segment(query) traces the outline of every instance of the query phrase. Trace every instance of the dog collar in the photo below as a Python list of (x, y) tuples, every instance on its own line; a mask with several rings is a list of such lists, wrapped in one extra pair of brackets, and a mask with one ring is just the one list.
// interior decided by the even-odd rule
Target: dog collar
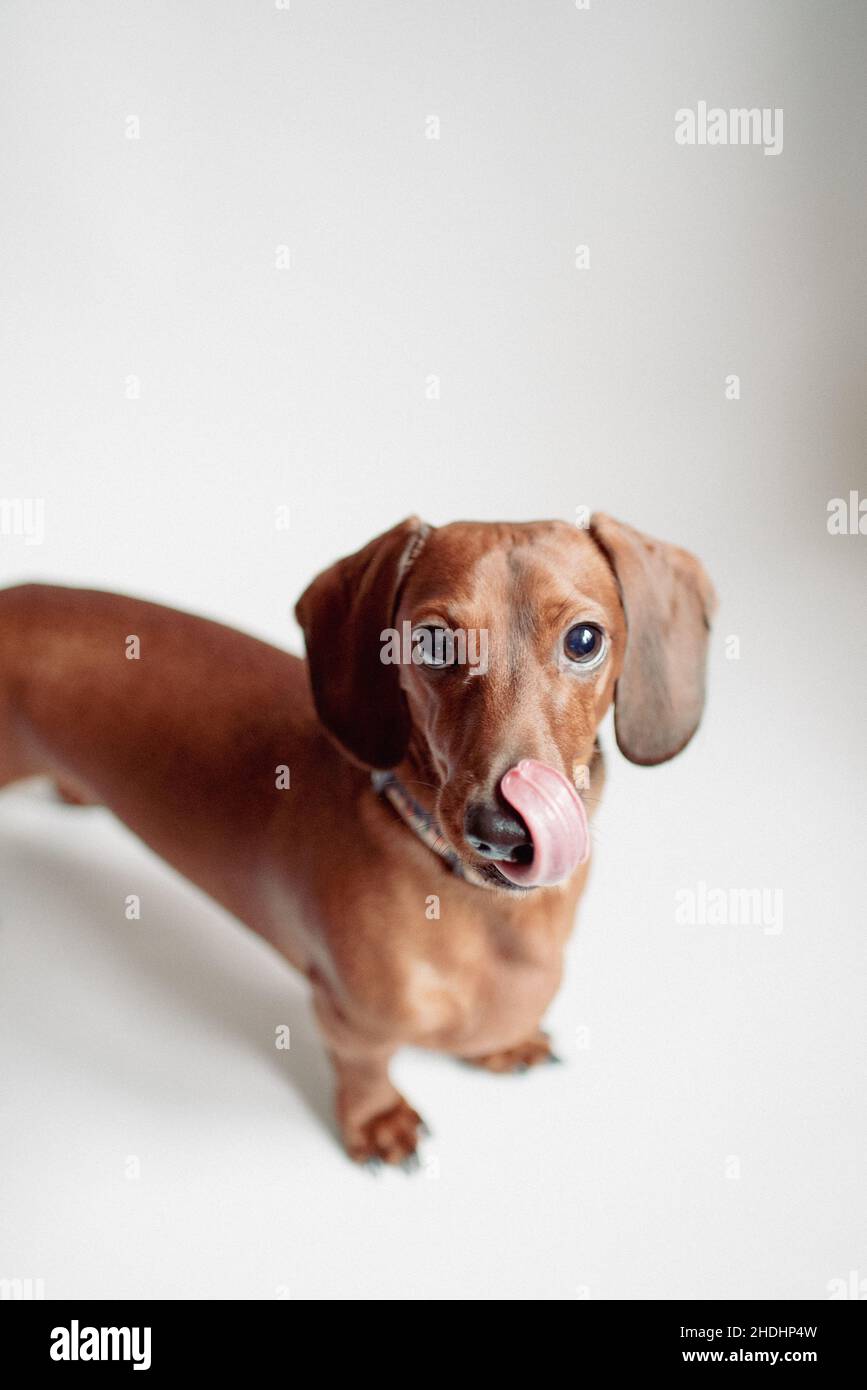
[(372, 786), (376, 793), (388, 801), (403, 821), (429, 849), (442, 859), (456, 876), (478, 886), (487, 886), (486, 880), (462, 862), (458, 856), (446, 843), (440, 826), (435, 816), (424, 809), (403, 783), (390, 771), (374, 771), (371, 775)]

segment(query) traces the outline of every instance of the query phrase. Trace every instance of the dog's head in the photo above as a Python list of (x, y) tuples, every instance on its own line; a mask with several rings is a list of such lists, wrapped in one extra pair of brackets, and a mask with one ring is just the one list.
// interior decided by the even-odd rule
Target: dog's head
[(684, 550), (659, 542), (599, 513), (586, 531), (563, 523), (457, 523), (434, 529), (411, 517), (318, 576), (300, 598), (295, 612), (304, 631), (316, 709), (326, 730), (355, 762), (374, 769), (401, 768), (407, 778), (434, 788), (436, 816), (451, 847), (496, 886), (525, 888), (569, 878), (582, 855), (583, 806), (573, 790), (593, 758), (597, 728), (613, 699), (618, 747), (633, 762), (652, 766), (674, 757), (691, 739), (702, 715), (708, 626), (716, 600), (701, 562)]

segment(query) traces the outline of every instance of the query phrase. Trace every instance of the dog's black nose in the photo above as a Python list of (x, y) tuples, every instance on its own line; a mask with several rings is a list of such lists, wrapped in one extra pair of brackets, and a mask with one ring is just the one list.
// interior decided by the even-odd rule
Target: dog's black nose
[(532, 839), (525, 824), (515, 812), (492, 803), (479, 802), (470, 804), (467, 809), (464, 823), (465, 837), (471, 848), (484, 858), (523, 864), (529, 863), (533, 856)]

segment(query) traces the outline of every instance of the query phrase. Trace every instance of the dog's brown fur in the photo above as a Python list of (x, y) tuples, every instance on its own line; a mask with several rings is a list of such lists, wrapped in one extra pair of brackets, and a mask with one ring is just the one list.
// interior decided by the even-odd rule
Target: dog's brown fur
[[(559, 984), (564, 946), (587, 875), (586, 864), (562, 887), (509, 892), (465, 882), (415, 836), (371, 787), (369, 768), (393, 768), (423, 805), (437, 814), (445, 839), (467, 864), (477, 863), (462, 834), (467, 801), (492, 798), (503, 772), (522, 758), (538, 758), (571, 777), (576, 763), (591, 767), (590, 810), (598, 800), (602, 776), (596, 729), (614, 697), (618, 743), (632, 761), (653, 764), (675, 755), (693, 735), (701, 713), (707, 628), (714, 604), (712, 586), (696, 558), (599, 515), (586, 532), (561, 523), (489, 524), (459, 523), (432, 530), (411, 518), (316, 578), (297, 604), (310, 664), (230, 629), (174, 610), (107, 593), (30, 584), (0, 593), (0, 784), (39, 774), (51, 774), (68, 799), (104, 804), (165, 859), (268, 940), (310, 979), (316, 1013), (337, 1073), (337, 1114), (347, 1150), (357, 1160), (403, 1161), (415, 1153), (420, 1119), (390, 1082), (389, 1060), (404, 1043), (442, 1050), (496, 1071), (515, 1070), (551, 1056), (539, 1023)], [(423, 618), (490, 634), (487, 675), (382, 664), (381, 632)], [(610, 642), (608, 658), (592, 677), (560, 668), (563, 631), (578, 619), (600, 623)], [(278, 767), (290, 767), (291, 788), (278, 789)], [(127, 659), (129, 636), (139, 637), (140, 659)], [(433, 894), (439, 899), (439, 918), (425, 910)]]

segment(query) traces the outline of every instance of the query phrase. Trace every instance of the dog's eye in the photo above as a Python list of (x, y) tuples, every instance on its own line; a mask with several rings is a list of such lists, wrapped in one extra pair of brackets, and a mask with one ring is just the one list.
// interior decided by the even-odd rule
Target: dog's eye
[(604, 633), (600, 627), (591, 623), (579, 623), (569, 629), (564, 639), (564, 646), (567, 656), (574, 662), (584, 667), (598, 665), (605, 653), (606, 642)]
[(449, 629), (430, 626), (418, 626), (412, 633), (413, 647), (412, 660), (430, 669), (440, 669), (452, 666), (455, 662), (454, 635)]

